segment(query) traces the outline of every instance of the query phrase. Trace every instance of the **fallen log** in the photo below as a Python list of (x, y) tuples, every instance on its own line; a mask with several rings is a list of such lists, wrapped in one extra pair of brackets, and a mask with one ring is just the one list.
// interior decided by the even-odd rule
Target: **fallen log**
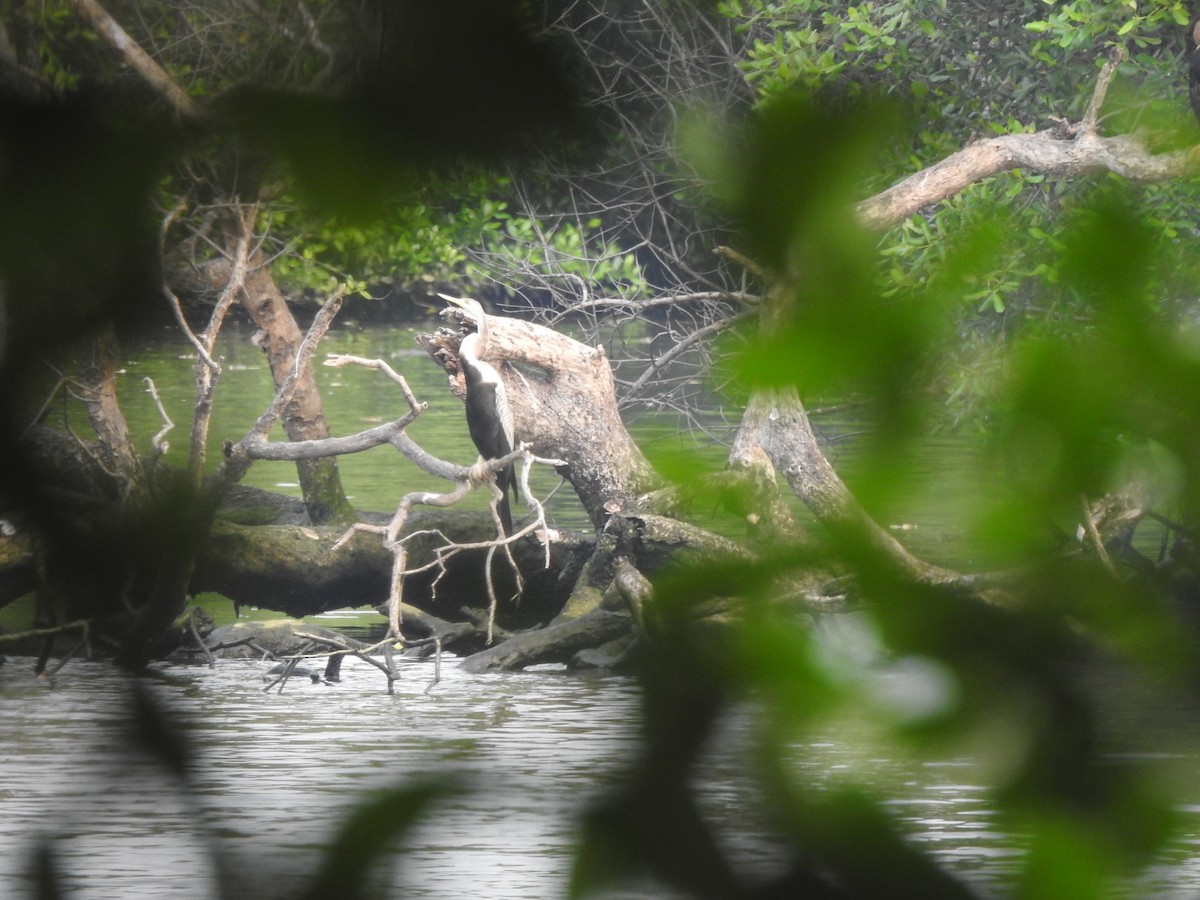
[[(191, 585), (192, 592), (215, 592), (230, 598), (237, 605), (251, 605), (299, 617), (342, 608), (386, 604), (390, 592), (392, 556), (375, 535), (357, 533), (338, 549), (333, 549), (344, 528), (285, 525), (246, 526), (218, 519), (198, 561)], [(489, 537), (491, 524), (477, 513), (450, 510), (436, 510), (413, 515), (408, 526), (410, 569), (428, 568), (405, 577), (403, 603), (443, 617), (464, 603), (478, 603), (486, 594), (484, 583), (485, 552), (476, 550), (445, 554), (443, 537), (465, 544)], [(550, 619), (560, 611), (568, 593), (558, 578), (590, 544), (581, 536), (567, 534), (551, 547), (549, 569), (544, 549), (535, 542), (519, 542), (512, 548), (518, 565), (526, 575), (521, 606), (502, 609), (501, 620), (513, 619), (509, 627), (527, 627), (530, 622)], [(508, 597), (516, 590), (511, 573), (496, 565), (492, 576)]]
[(518, 634), (504, 642), (467, 658), (462, 663), (462, 669), (472, 673), (518, 669), (533, 665), (548, 663), (568, 663), (577, 652), (597, 647), (628, 634), (633, 626), (633, 619), (629, 613), (597, 609), (579, 618), (566, 620), (539, 630)]

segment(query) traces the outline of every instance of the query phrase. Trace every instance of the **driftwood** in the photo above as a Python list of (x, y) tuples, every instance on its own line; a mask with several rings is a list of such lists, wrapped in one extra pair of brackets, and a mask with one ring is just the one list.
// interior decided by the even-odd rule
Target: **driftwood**
[[(497, 317), (493, 320), (498, 367), (513, 387), (519, 441), (561, 457), (563, 471), (598, 527), (595, 544), (545, 533), (540, 540), (516, 539), (509, 545), (516, 567), (486, 564), (489, 549), (498, 543), (485, 518), (467, 513), (404, 511), (385, 523), (382, 514), (367, 516), (353, 532), (311, 525), (302, 506), (243, 489), (225, 488), (226, 510), (216, 510), (190, 575), (189, 591), (215, 591), (241, 603), (298, 615), (366, 604), (385, 606), (395, 637), (425, 633), (469, 651), (515, 630), (545, 627), (531, 635), (514, 637), (470, 665), (485, 668), (570, 660), (578, 651), (634, 634), (648, 597), (645, 580), (670, 566), (719, 557), (753, 559), (753, 550), (659, 512), (672, 506), (657, 477), (619, 421), (607, 360), (589, 348), (547, 330)], [(90, 495), (92, 532), (114, 532), (112, 498), (121, 494), (121, 481), (67, 435), (39, 429), (29, 439), (45, 441), (62, 484)], [(285, 455), (296, 458), (385, 443), (405, 448), (404, 419), (354, 437), (280, 443), (266, 442), (262, 422), (228, 451), (223, 469), (239, 470), (256, 457)], [(797, 424), (776, 411), (768, 416), (752, 404), (746, 423), (759, 422), (749, 457), (778, 464), (798, 449), (785, 438)], [(813, 440), (798, 463), (779, 466), (798, 491), (814, 482), (805, 466), (822, 458)], [(441, 332), (426, 341), (437, 359), (455, 376), (453, 332)], [(846, 506), (828, 502), (830, 521), (846, 516)], [(461, 467), (438, 464), (450, 478), (466, 479)], [(422, 611), (412, 624), (416, 631), (404, 629), (405, 609)], [(788, 589), (799, 603), (822, 593)], [(172, 476), (160, 463), (153, 475), (170, 483)], [(512, 363), (537, 367), (537, 377)], [(271, 408), (282, 408), (283, 391)]]
[[(232, 598), (235, 603), (280, 611), (298, 617), (335, 609), (372, 605), (386, 608), (390, 596), (393, 556), (375, 535), (360, 533), (335, 550), (342, 528), (295, 525), (242, 525), (218, 519), (197, 564), (191, 587), (194, 592), (211, 591)], [(448, 510), (423, 512), (411, 518), (407, 532), (409, 568), (423, 570), (405, 577), (402, 601), (441, 618), (454, 619), (463, 605), (487, 607), (483, 570), (485, 551), (445, 552), (446, 544), (470, 544), (491, 538), (490, 523), (478, 514)], [(513, 551), (519, 567), (528, 573), (521, 605), (502, 610), (502, 622), (508, 627), (523, 627), (555, 616), (567, 597), (558, 579), (590, 545), (577, 536), (565, 534), (553, 545), (548, 568), (543, 550), (534, 542), (517, 543)], [(493, 577), (501, 579), (500, 590), (510, 596), (515, 587), (505, 569), (497, 567)]]
[(1048, 175), (1073, 176), (1110, 171), (1136, 181), (1159, 182), (1194, 174), (1186, 151), (1152, 154), (1138, 135), (1103, 136), (1090, 128), (1055, 126), (1038, 132), (1002, 135), (975, 142), (938, 163), (911, 176), (878, 195), (860, 203), (857, 210), (861, 222), (873, 229), (881, 230), (897, 224), (925, 207), (956, 195), (970, 185), (996, 174), (1018, 168)]
[[(570, 482), (594, 525), (601, 528), (610, 514), (630, 504), (639, 495), (661, 486), (662, 481), (626, 430), (620, 418), (611, 368), (602, 348), (587, 346), (546, 327), (514, 319), (491, 316), (488, 361), (497, 367), (506, 384), (517, 441), (527, 445), (536, 455), (564, 460), (561, 472)], [(418, 336), (418, 341), (448, 373), (452, 392), (463, 398), (465, 389), (457, 361), (457, 349), (463, 332), (444, 329)], [(446, 311), (451, 318), (461, 322), (464, 317), (457, 311)]]
[(548, 626), (544, 629), (519, 634), (500, 644), (468, 657), (462, 664), (463, 668), (473, 673), (520, 668), (545, 663), (568, 663), (579, 652), (598, 647), (630, 634), (633, 624), (630, 614), (598, 609), (578, 619), (572, 619)]

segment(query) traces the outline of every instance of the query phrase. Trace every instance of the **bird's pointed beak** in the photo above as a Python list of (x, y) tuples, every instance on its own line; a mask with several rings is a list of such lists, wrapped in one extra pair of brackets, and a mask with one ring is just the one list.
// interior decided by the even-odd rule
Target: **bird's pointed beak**
[(468, 307), (468, 303), (471, 302), (470, 298), (458, 298), (438, 292), (437, 296), (462, 310), (466, 313), (466, 320), (474, 323), (478, 328), (478, 316), (475, 310)]

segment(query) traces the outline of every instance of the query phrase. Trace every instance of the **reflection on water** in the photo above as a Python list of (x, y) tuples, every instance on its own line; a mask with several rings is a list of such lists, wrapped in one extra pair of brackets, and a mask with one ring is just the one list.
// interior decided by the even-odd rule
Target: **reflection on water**
[[(344, 812), (374, 789), (435, 772), (460, 772), (467, 789), (447, 797), (407, 840), (386, 877), (394, 896), (562, 897), (569, 875), (576, 817), (637, 751), (637, 690), (630, 678), (568, 675), (549, 671), (481, 676), (443, 665), (443, 680), (427, 694), (432, 662), (408, 662), (395, 695), (387, 695), (378, 671), (351, 657), (338, 686), (292, 680), (282, 694), (262, 692), (266, 662), (223, 661), (215, 668), (165, 668), (156, 689), (190, 723), (198, 757), (189, 795), (184, 795), (158, 767), (130, 751), (122, 739), (125, 687), (122, 677), (104, 663), (71, 662), (50, 689), (30, 681), (30, 660), (12, 659), (0, 671), (0, 898), (33, 896), (24, 872), (35, 838), (54, 835), (70, 889), (85, 898), (214, 897), (216, 881), (206, 841), (215, 842), (243, 897), (293, 896)], [(953, 872), (989, 893), (1000, 893), (1022, 863), (1021, 841), (999, 830), (984, 789), (972, 780), (973, 767), (963, 760), (925, 762), (878, 756), (877, 748), (833, 733), (797, 748), (796, 770), (818, 787), (854, 781), (892, 796), (889, 807), (907, 834)], [(745, 767), (753, 752), (749, 712), (725, 723), (696, 777), (703, 807), (717, 826), (724, 844), (754, 870), (767, 870), (787, 857), (769, 841)], [(1200, 805), (1180, 810), (1191, 826), (1163, 863), (1130, 895), (1195, 896), (1200, 889), (1200, 865), (1192, 857), (1200, 842)], [(608, 895), (663, 898), (661, 889)]]
[[(293, 680), (282, 694), (262, 693), (264, 663), (224, 660), (215, 670), (170, 668), (160, 689), (191, 723), (199, 760), (192, 783), (194, 801), (223, 853), (232, 853), (244, 896), (276, 896), (315, 868), (318, 850), (347, 809), (375, 787), (399, 783), (433, 771), (464, 772), (468, 790), (447, 800), (410, 841), (395, 865), (406, 896), (532, 897), (562, 895), (568, 875), (574, 815), (636, 749), (634, 685), (628, 679), (563, 677), (550, 673), (467, 677), (444, 665), (442, 682), (426, 695), (432, 663), (409, 663), (395, 696), (387, 696), (377, 670), (348, 658), (339, 685), (312, 685), (305, 679)], [(70, 663), (52, 690), (30, 684), (28, 660), (12, 660), (0, 670), (0, 855), (0, 897), (20, 897), (18, 871), (35, 836), (55, 834), (69, 878), (88, 897), (213, 897), (213, 878), (196, 818), (169, 779), (144, 760), (132, 759), (119, 740), (123, 693), (120, 677), (104, 664)]]

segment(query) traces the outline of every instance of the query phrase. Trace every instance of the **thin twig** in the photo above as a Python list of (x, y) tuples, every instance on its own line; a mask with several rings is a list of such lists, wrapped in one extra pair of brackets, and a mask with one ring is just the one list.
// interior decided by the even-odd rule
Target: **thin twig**
[(194, 608), (189, 615), (188, 620), (190, 631), (197, 644), (204, 653), (210, 669), (215, 668), (215, 659), (203, 640), (200, 635), (196, 623), (196, 611)]
[(1110, 83), (1125, 55), (1124, 47), (1116, 46), (1111, 51), (1108, 59), (1098, 75), (1096, 85), (1080, 124), (1081, 128), (1088, 132), (1095, 132), (1100, 109), (1106, 96)]
[(143, 380), (164, 424), (162, 429), (152, 437), (152, 446), (159, 455), (166, 454), (170, 446), (163, 439), (175, 426), (167, 413), (151, 377), (145, 376)]
[(356, 365), (381, 371), (391, 380), (398, 385), (411, 408), (415, 410), (419, 409), (423, 411), (427, 408), (427, 404), (418, 402), (415, 397), (406, 380), (382, 359), (368, 359), (351, 355), (341, 354), (330, 354), (323, 364), (330, 367), (342, 367), (348, 365)]
[(435, 653), (434, 676), (430, 683), (426, 687), (423, 693), (428, 694), (432, 691), (433, 687), (441, 681), (441, 665), (442, 643), (440, 636), (435, 636), (433, 640), (435, 644)]
[(58, 394), (69, 382), (68, 378), (60, 372), (57, 372), (58, 379), (53, 387), (47, 395), (45, 400), (39, 409), (31, 418), (28, 425), (22, 435), (24, 437), (37, 425), (43, 420)]
[(646, 383), (664, 368), (693, 345), (704, 339), (727, 329), (758, 314), (757, 309), (751, 308), (713, 322), (695, 330), (676, 343), (665, 353), (653, 361), (630, 387), (626, 396), (636, 395)]
[(88, 619), (81, 619), (59, 625), (27, 630), (22, 632), (0, 633), (0, 643), (20, 641), (35, 638), (50, 636), (76, 630), (87, 631), (92, 621)]
[(1086, 493), (1081, 498), (1081, 503), (1084, 528), (1087, 535), (1103, 565), (1110, 574), (1115, 575), (1116, 570), (1097, 528)]

